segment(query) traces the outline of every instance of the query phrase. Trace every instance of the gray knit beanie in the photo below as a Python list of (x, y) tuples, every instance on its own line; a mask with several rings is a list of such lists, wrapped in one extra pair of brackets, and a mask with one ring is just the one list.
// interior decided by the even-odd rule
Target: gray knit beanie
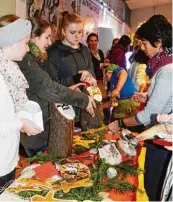
[(0, 28), (0, 48), (1, 48), (5, 47), (10, 46), (21, 40), (27, 36), (31, 33), (32, 26), (30, 21), (20, 18), (19, 19), (5, 26)]

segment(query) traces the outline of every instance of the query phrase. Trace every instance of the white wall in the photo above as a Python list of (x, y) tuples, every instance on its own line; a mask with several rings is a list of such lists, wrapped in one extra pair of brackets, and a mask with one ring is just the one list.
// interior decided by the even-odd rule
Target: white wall
[(172, 20), (172, 4), (165, 4), (167, 5), (156, 6), (154, 10), (154, 7), (143, 8), (141, 9), (132, 10), (131, 14), (131, 18), (130, 22), (131, 32), (135, 32), (139, 24), (143, 22), (149, 18), (153, 15), (154, 15), (154, 11), (155, 9), (155, 14), (160, 14), (165, 15), (171, 22)]
[(6, 15), (9, 14), (15, 14), (16, 10), (16, 0), (0, 0), (0, 16)]

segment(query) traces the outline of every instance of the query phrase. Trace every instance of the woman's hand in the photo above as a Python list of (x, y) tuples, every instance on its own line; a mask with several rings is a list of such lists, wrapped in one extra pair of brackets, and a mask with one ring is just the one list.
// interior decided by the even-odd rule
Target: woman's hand
[(29, 120), (25, 119), (21, 119), (22, 125), (22, 127), (20, 131), (25, 133), (30, 136), (30, 135), (34, 135), (38, 134), (42, 132), (42, 129), (36, 125), (36, 124)]
[(84, 70), (77, 72), (83, 74), (81, 76), (81, 80), (80, 78), (81, 82), (86, 82), (95, 87), (97, 87), (97, 82), (95, 78), (94, 78), (90, 72)]
[(94, 109), (95, 107), (96, 109), (96, 105), (94, 99), (92, 97), (88, 96), (89, 98), (88, 107), (87, 105), (86, 110), (93, 118), (95, 116)]
[(74, 85), (73, 85), (69, 87), (71, 89), (78, 92), (81, 92), (79, 88), (79, 86), (83, 86), (87, 85), (83, 83), (79, 83)]
[(133, 94), (133, 99), (138, 102), (145, 103), (146, 102), (148, 97), (148, 93), (146, 91), (145, 93), (139, 92), (135, 92), (134, 96)]
[(118, 121), (117, 120), (113, 122), (108, 125), (108, 129), (114, 133), (115, 133), (120, 129), (118, 125)]
[(157, 120), (159, 123), (164, 124), (165, 132), (166, 133), (172, 135), (173, 120), (173, 114), (172, 113), (168, 115), (166, 114), (158, 114), (157, 116)]
[(111, 98), (115, 98), (120, 96), (119, 90), (118, 92), (115, 88), (111, 93)]

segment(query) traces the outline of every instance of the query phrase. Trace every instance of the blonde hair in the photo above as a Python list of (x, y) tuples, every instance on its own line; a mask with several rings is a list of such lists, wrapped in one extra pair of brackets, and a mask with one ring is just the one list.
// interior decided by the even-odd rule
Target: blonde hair
[(79, 15), (72, 13), (68, 13), (68, 11), (65, 11), (61, 13), (59, 17), (59, 26), (58, 24), (59, 32), (59, 39), (62, 40), (64, 39), (64, 36), (62, 32), (63, 28), (65, 30), (69, 25), (73, 23), (77, 24), (82, 23), (83, 25), (83, 20)]
[(9, 14), (11, 15), (7, 15), (0, 17), (0, 27), (3, 27), (9, 24), (14, 22), (15, 21), (19, 19), (19, 17), (13, 14)]

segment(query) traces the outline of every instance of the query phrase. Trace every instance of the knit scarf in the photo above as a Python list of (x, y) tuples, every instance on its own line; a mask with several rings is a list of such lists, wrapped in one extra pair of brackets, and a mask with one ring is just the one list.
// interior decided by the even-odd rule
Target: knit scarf
[(26, 93), (26, 88), (29, 88), (29, 86), (24, 76), (16, 63), (8, 59), (4, 54), (2, 49), (0, 49), (0, 72), (2, 75), (6, 84), (8, 91), (13, 101), (14, 105), (15, 112), (19, 112), (24, 104), (26, 104), (28, 100)]
[(152, 58), (150, 59), (149, 64), (150, 71), (150, 75), (152, 78), (157, 71), (159, 69), (164, 66), (168, 64), (171, 64), (172, 62), (172, 47), (170, 48), (165, 50), (159, 53)]
[(47, 54), (43, 54), (40, 50), (38, 46), (32, 41), (30, 41), (28, 45), (29, 45), (29, 47), (31, 54), (35, 57), (39, 64), (43, 64), (44, 62), (47, 58)]

